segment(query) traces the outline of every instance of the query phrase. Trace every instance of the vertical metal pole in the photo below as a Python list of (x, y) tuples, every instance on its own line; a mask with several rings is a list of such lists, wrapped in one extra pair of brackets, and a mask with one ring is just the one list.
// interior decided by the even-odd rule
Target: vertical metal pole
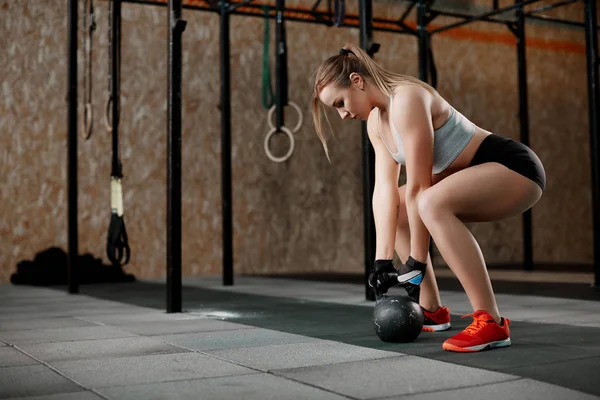
[(113, 151), (112, 164), (112, 172), (115, 173), (118, 171), (117, 176), (121, 176), (122, 172), (121, 166), (119, 163), (119, 135), (120, 113), (120, 56), (121, 34), (121, 0), (113, 0), (113, 5), (111, 25), (112, 30), (111, 43), (111, 70), (112, 74), (111, 81), (111, 92), (113, 97), (112, 102), (112, 147)]
[[(429, 2), (426, 0), (419, 0), (417, 7), (417, 20), (418, 42), (418, 56), (419, 78), (422, 81), (436, 85), (436, 82), (430, 82), (429, 75), (430, 57), (429, 49), (431, 36), (427, 28), (428, 22), (428, 8)], [(433, 255), (433, 241), (430, 237), (429, 248), (429, 253)]]
[(78, 265), (77, 261), (78, 255), (78, 191), (77, 150), (77, 122), (78, 118), (77, 111), (77, 50), (78, 36), (77, 32), (78, 28), (78, 4), (77, 0), (69, 0), (68, 5), (68, 93), (67, 97), (68, 101), (68, 136), (67, 151), (68, 203), (68, 292), (74, 294), (79, 293)]
[(181, 164), (182, 132), (181, 90), (182, 72), (182, 35), (186, 22), (181, 20), (182, 0), (169, 0), (168, 27), (169, 31), (168, 48), (168, 97), (167, 160), (167, 313), (182, 312), (182, 203), (181, 199), (182, 189)]
[(417, 7), (417, 26), (419, 42), (418, 45), (419, 74), (419, 79), (425, 82), (428, 82), (429, 71), (428, 70), (428, 57), (429, 35), (427, 28), (427, 4), (426, 0), (419, 0)]
[[(375, 155), (374, 150), (369, 140), (365, 122), (363, 121), (361, 125), (362, 136), (363, 174), (363, 207), (364, 221), (365, 259), (365, 295), (367, 300), (375, 300), (374, 294), (368, 285), (367, 280), (375, 260), (376, 244), (376, 236), (372, 204), (375, 178)], [(359, 0), (360, 36), (360, 47), (367, 52), (373, 41), (372, 13), (372, 2), (369, 0)]]
[(584, 8), (585, 12), (586, 49), (588, 90), (588, 104), (590, 139), (590, 153), (592, 185), (593, 238), (594, 276), (594, 286), (598, 287), (600, 284), (600, 159), (599, 120), (600, 90), (598, 43), (598, 38), (597, 34), (598, 30), (596, 0), (585, 0)]
[(222, 229), (223, 253), (223, 285), (228, 286), (233, 284), (233, 233), (232, 210), (232, 177), (231, 154), (231, 106), (230, 47), (230, 17), (228, 9), (229, 5), (228, 1), (221, 0), (220, 17), (220, 47), (221, 77), (221, 121), (222, 143), (221, 162), (222, 160), (222, 213), (223, 225)]
[[(526, 53), (525, 16), (523, 7), (519, 7), (516, 12), (517, 20), (516, 29), (517, 49), (518, 71), (519, 105), (520, 135), (520, 141), (529, 147), (529, 123), (528, 100), (527, 72)], [(532, 213), (529, 209), (523, 215), (523, 269), (527, 271), (533, 270), (533, 252), (532, 229)], [(516, 4), (521, 3), (521, 0), (515, 0)]]

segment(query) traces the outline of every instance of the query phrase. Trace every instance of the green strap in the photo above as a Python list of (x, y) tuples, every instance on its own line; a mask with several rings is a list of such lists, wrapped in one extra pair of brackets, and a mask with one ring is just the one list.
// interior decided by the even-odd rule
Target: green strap
[[(273, 90), (271, 82), (271, 76), (269, 62), (270, 33), (270, 25), (269, 18), (265, 16), (264, 23), (264, 40), (263, 63), (263, 70), (262, 93), (262, 101), (264, 109), (270, 109), (274, 103), (274, 97)], [(267, 7), (263, 7), (263, 9), (268, 16), (269, 8)]]

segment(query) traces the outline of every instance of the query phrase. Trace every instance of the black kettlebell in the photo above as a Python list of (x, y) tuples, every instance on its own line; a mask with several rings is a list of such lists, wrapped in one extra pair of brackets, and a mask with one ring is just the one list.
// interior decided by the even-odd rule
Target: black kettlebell
[(382, 296), (377, 299), (374, 309), (372, 321), (374, 330), (379, 338), (385, 342), (412, 342), (418, 337), (422, 330), (424, 322), (424, 315), (420, 306), (409, 298), (405, 296)]

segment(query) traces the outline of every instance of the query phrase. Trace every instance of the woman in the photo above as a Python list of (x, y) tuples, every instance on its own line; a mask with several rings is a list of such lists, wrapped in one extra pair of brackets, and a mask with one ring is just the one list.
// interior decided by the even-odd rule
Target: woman
[[(347, 44), (338, 54), (324, 61), (315, 74), (313, 101), (313, 117), (317, 133), (329, 158), (327, 143), (322, 122), (324, 115), (320, 105), (336, 109), (342, 119), (367, 119), (368, 136), (375, 150), (375, 185), (373, 197), (373, 210), (377, 236), (376, 258), (369, 282), (379, 296), (398, 282), (422, 306), (425, 316), (424, 331), (442, 331), (450, 328), (450, 310), (442, 306), (429, 253), (430, 237), (434, 240), (441, 254), (464, 288), (474, 310), (473, 321), (465, 330), (445, 341), (442, 348), (449, 351), (472, 352), (510, 345), (509, 319), (501, 317), (480, 248), (465, 224), (469, 222), (495, 221), (520, 214), (533, 206), (541, 197), (546, 179), (541, 161), (529, 148), (516, 141), (493, 134), (475, 125), (457, 111), (431, 87), (418, 79), (389, 72), (379, 66), (361, 48)], [(398, 188), (398, 181), (402, 164), (406, 167), (406, 184)], [(392, 261), (395, 250), (403, 264), (398, 271)]]

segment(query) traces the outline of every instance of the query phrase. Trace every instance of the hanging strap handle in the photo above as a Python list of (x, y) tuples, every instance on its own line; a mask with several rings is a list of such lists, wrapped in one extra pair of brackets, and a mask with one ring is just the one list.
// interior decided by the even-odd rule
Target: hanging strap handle
[(122, 179), (117, 177), (111, 176), (111, 215), (107, 237), (106, 251), (109, 259), (113, 266), (124, 266), (130, 261), (131, 250), (128, 241), (128, 237), (125, 224), (123, 217), (123, 204)]
[[(271, 126), (271, 116), (274, 109), (276, 118), (275, 127), (272, 127), (265, 137), (264, 142), (264, 150), (270, 160), (274, 162), (284, 162), (290, 158), (293, 153), (295, 146), (294, 133), (284, 126), (284, 108), (288, 103), (288, 82), (287, 59), (287, 47), (285, 29), (284, 13), (285, 7), (285, 0), (277, 0), (276, 5), (276, 36), (275, 45), (276, 67), (276, 84), (275, 103), (271, 108), (268, 114), (268, 121)], [(284, 156), (280, 157), (273, 155), (270, 149), (270, 140), (276, 132), (278, 134), (284, 133), (288, 138), (290, 143), (288, 150)]]
[[(107, 255), (113, 266), (122, 267), (129, 262), (131, 253), (123, 215), (123, 209), (122, 166), (119, 155), (119, 132), (120, 110), (120, 69), (121, 57), (120, 53), (121, 31), (121, 0), (109, 0), (109, 44), (110, 48), (109, 55), (110, 72), (109, 79), (109, 95), (106, 105), (106, 110), (112, 108), (111, 134), (112, 140), (111, 187), (111, 216), (108, 230), (106, 247)], [(108, 121), (108, 111), (106, 116)]]
[(84, 37), (84, 60), (85, 70), (83, 76), (83, 112), (83, 131), (84, 137), (87, 141), (91, 137), (92, 133), (93, 117), (93, 112), (91, 100), (92, 96), (92, 43), (93, 33), (96, 29), (95, 16), (94, 11), (93, 0), (86, 0), (84, 6), (84, 27), (86, 34)]

